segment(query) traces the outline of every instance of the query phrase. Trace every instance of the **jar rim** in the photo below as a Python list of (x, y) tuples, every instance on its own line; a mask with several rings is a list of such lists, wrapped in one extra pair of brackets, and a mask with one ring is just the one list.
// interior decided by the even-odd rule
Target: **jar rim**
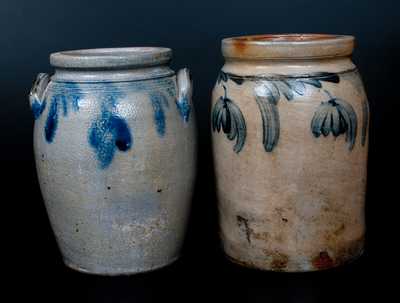
[(253, 35), (230, 37), (222, 40), (222, 53), (225, 58), (236, 59), (248, 59), (252, 60), (273, 59), (310, 59), (327, 58), (349, 56), (353, 53), (355, 36), (345, 35), (325, 34), (303, 33), (291, 33), (289, 34), (271, 34)]
[(56, 68), (85, 69), (119, 69), (141, 67), (162, 65), (168, 63), (172, 58), (172, 51), (170, 48), (158, 47), (123, 47), (119, 48), (102, 48), (84, 49), (63, 51), (50, 54), (50, 64)]

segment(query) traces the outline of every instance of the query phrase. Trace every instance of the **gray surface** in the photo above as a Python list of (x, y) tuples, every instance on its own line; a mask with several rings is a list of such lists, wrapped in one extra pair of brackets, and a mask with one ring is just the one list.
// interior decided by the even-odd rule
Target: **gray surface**
[[(166, 266), (179, 257), (186, 228), (194, 182), (196, 161), (195, 119), (193, 110), (188, 121), (184, 121), (177, 106), (181, 100), (187, 100), (191, 107), (191, 92), (192, 86), (188, 71), (183, 68), (177, 75), (168, 67), (150, 68), (146, 66), (123, 71), (91, 71), (75, 69), (58, 69), (46, 87), (49, 78), (42, 74), (30, 96), (31, 106), (44, 105), (44, 109), (35, 122), (34, 129), (34, 147), (39, 183), (51, 224), (65, 262), (71, 268), (88, 273), (107, 275), (130, 274), (149, 271)], [(124, 64), (152, 65), (156, 60), (161, 65), (171, 54), (171, 50), (151, 48), (145, 57), (141, 51), (135, 58), (135, 51), (120, 52), (117, 48), (115, 57), (109, 49), (108, 56), (94, 56), (87, 62), (85, 58), (91, 53), (99, 54), (99, 51), (78, 51), (72, 62), (64, 54), (53, 56), (53, 63), (78, 66), (97, 66)], [(122, 152), (115, 147), (110, 165), (103, 166), (98, 156), (112, 144), (118, 147), (118, 141), (109, 141), (113, 130), (111, 125), (115, 120), (124, 121), (133, 139), (130, 148)], [(53, 116), (56, 133), (51, 141), (46, 140), (45, 132), (49, 127), (48, 118)], [(90, 142), (90, 133), (93, 127), (101, 134), (96, 142), (102, 148), (99, 152)], [(158, 129), (159, 119), (163, 119), (165, 130), (161, 135)], [(78, 98), (77, 109), (73, 107), (74, 98)], [(107, 115), (112, 115), (114, 120), (110, 120)]]
[(129, 68), (145, 66), (154, 66), (168, 63), (172, 57), (172, 52), (170, 48), (154, 47), (127, 47), (123, 48), (112, 48), (90, 49), (65, 51), (57, 52), (50, 55), (50, 62), (52, 66), (63, 68), (106, 68)]

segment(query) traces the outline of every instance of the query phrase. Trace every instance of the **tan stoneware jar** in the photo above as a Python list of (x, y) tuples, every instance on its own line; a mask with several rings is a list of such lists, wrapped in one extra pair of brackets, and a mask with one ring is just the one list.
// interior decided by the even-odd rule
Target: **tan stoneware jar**
[(357, 258), (363, 252), (365, 228), (364, 217), (369, 110), (367, 98), (358, 72), (350, 57), (354, 47), (354, 37), (338, 35), (304, 34), (266, 35), (227, 38), (222, 41), (222, 52), (226, 61), (219, 75), (212, 97), (212, 113), (213, 149), (216, 173), (220, 220), (220, 230), (224, 251), (231, 260), (242, 265), (266, 270), (294, 272), (319, 270), (335, 267)]

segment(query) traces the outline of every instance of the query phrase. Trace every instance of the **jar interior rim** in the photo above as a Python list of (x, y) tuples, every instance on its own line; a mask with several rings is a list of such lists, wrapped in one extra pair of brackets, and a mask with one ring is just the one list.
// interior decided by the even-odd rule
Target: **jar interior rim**
[(353, 37), (348, 35), (323, 34), (305, 33), (292, 33), (290, 34), (270, 34), (250, 35), (231, 37), (223, 40), (227, 42), (232, 41), (237, 41), (249, 43), (259, 42), (264, 43), (298, 43), (307, 42), (305, 43), (316, 42), (320, 42), (334, 40), (349, 39), (353, 39)]

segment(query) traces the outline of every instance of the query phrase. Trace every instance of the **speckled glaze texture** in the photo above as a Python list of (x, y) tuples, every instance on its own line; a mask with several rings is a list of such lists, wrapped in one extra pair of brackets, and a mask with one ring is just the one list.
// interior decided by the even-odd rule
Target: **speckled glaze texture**
[(193, 114), (191, 96), (192, 84), (187, 69), (180, 70), (177, 75), (168, 67), (172, 51), (162, 48), (128, 48), (123, 49), (88, 50), (57, 53), (51, 56), (51, 64), (56, 67), (56, 72), (51, 78), (45, 74), (40, 74), (30, 94), (30, 100), (35, 119), (34, 132), (34, 148), (38, 175), (41, 189), (52, 227), (66, 264), (70, 267), (83, 272), (108, 275), (131, 274), (153, 270), (169, 264), (179, 257), (187, 221), (195, 172), (195, 120)]
[(364, 207), (368, 143), (368, 122), (369, 118), (368, 101), (358, 72), (350, 58), (353, 48), (353, 37), (329, 35), (300, 35), (272, 35), (229, 38), (222, 41), (222, 49), (226, 62), (221, 71), (214, 89), (212, 99), (212, 139), (219, 205), (220, 231), (225, 253), (234, 262), (250, 267), (266, 270), (294, 272), (322, 270), (338, 266), (354, 259), (362, 253), (364, 245)]

